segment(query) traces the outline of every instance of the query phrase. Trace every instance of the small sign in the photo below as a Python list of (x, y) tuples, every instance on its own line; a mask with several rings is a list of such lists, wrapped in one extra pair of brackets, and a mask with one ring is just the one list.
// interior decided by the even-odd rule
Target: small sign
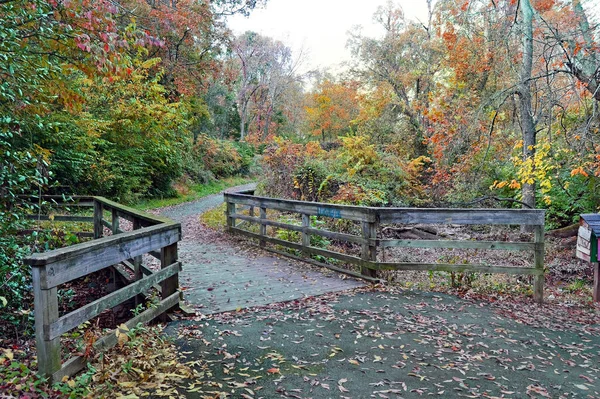
[(579, 227), (578, 235), (576, 256), (580, 259), (590, 262), (591, 248), (591, 241), (592, 231), (583, 225)]
[(318, 216), (322, 216), (334, 218), (341, 218), (341, 211), (338, 209), (332, 208), (318, 207), (317, 210), (317, 214)]

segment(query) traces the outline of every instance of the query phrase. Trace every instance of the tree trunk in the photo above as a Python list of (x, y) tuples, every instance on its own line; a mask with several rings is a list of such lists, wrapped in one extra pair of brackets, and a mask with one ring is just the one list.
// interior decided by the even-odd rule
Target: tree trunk
[(240, 141), (244, 141), (243, 140), (245, 136), (245, 129), (247, 114), (247, 107), (243, 105), (240, 111)]
[[(535, 155), (536, 135), (535, 123), (532, 106), (531, 85), (531, 80), (533, 57), (533, 9), (529, 0), (521, 0), (521, 9), (523, 29), (523, 56), (520, 77), (520, 82), (518, 86), (517, 92), (519, 100), (519, 110), (521, 118), (521, 125), (523, 144), (523, 161), (532, 163)], [(535, 180), (533, 183), (524, 182), (522, 189), (522, 201), (532, 208), (535, 208), (536, 200), (535, 196), (536, 188)]]

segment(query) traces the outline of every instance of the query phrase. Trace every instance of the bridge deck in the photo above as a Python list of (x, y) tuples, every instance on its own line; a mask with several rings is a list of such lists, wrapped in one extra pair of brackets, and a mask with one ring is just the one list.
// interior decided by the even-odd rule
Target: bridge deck
[(215, 195), (201, 200), (162, 210), (160, 214), (182, 223), (183, 239), (178, 245), (179, 257), (183, 264), (183, 271), (179, 274), (180, 286), (184, 293), (184, 298), (187, 303), (205, 314), (217, 313), (288, 301), (300, 298), (319, 295), (330, 292), (336, 292), (364, 286), (365, 282), (303, 263), (272, 255), (264, 251), (249, 249), (245, 246), (237, 246), (230, 236), (203, 228), (198, 221), (199, 214), (222, 203), (222, 195)]
[(185, 267), (180, 276), (180, 283), (183, 289), (186, 302), (199, 309), (201, 313), (210, 314), (288, 301), (300, 298), (355, 288), (363, 286), (364, 282), (349, 278), (343, 279), (341, 275), (333, 272), (324, 272), (299, 262), (290, 261), (265, 254), (256, 254), (236, 251), (224, 245), (201, 244), (184, 241), (180, 248), (180, 257)]

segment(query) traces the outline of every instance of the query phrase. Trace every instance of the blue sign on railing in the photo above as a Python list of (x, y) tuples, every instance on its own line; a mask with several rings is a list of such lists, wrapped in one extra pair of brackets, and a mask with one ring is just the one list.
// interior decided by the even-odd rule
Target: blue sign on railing
[(324, 216), (334, 218), (341, 218), (341, 212), (339, 209), (329, 208), (319, 207), (318, 206), (317, 211), (318, 216)]

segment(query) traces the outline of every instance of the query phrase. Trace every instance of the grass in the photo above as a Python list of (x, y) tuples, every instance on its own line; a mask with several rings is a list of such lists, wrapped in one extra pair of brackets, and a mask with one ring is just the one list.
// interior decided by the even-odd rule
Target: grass
[(225, 226), (226, 222), (225, 211), (226, 207), (225, 204), (221, 204), (221, 205), (208, 211), (203, 213), (200, 217), (199, 220), (203, 223), (210, 228), (217, 230), (221, 229)]
[(210, 195), (219, 193), (228, 188), (253, 182), (255, 179), (247, 177), (232, 177), (205, 184), (200, 184), (192, 185), (188, 194), (170, 198), (158, 198), (144, 199), (133, 205), (134, 208), (141, 210), (146, 210), (176, 205), (183, 203), (197, 200)]

